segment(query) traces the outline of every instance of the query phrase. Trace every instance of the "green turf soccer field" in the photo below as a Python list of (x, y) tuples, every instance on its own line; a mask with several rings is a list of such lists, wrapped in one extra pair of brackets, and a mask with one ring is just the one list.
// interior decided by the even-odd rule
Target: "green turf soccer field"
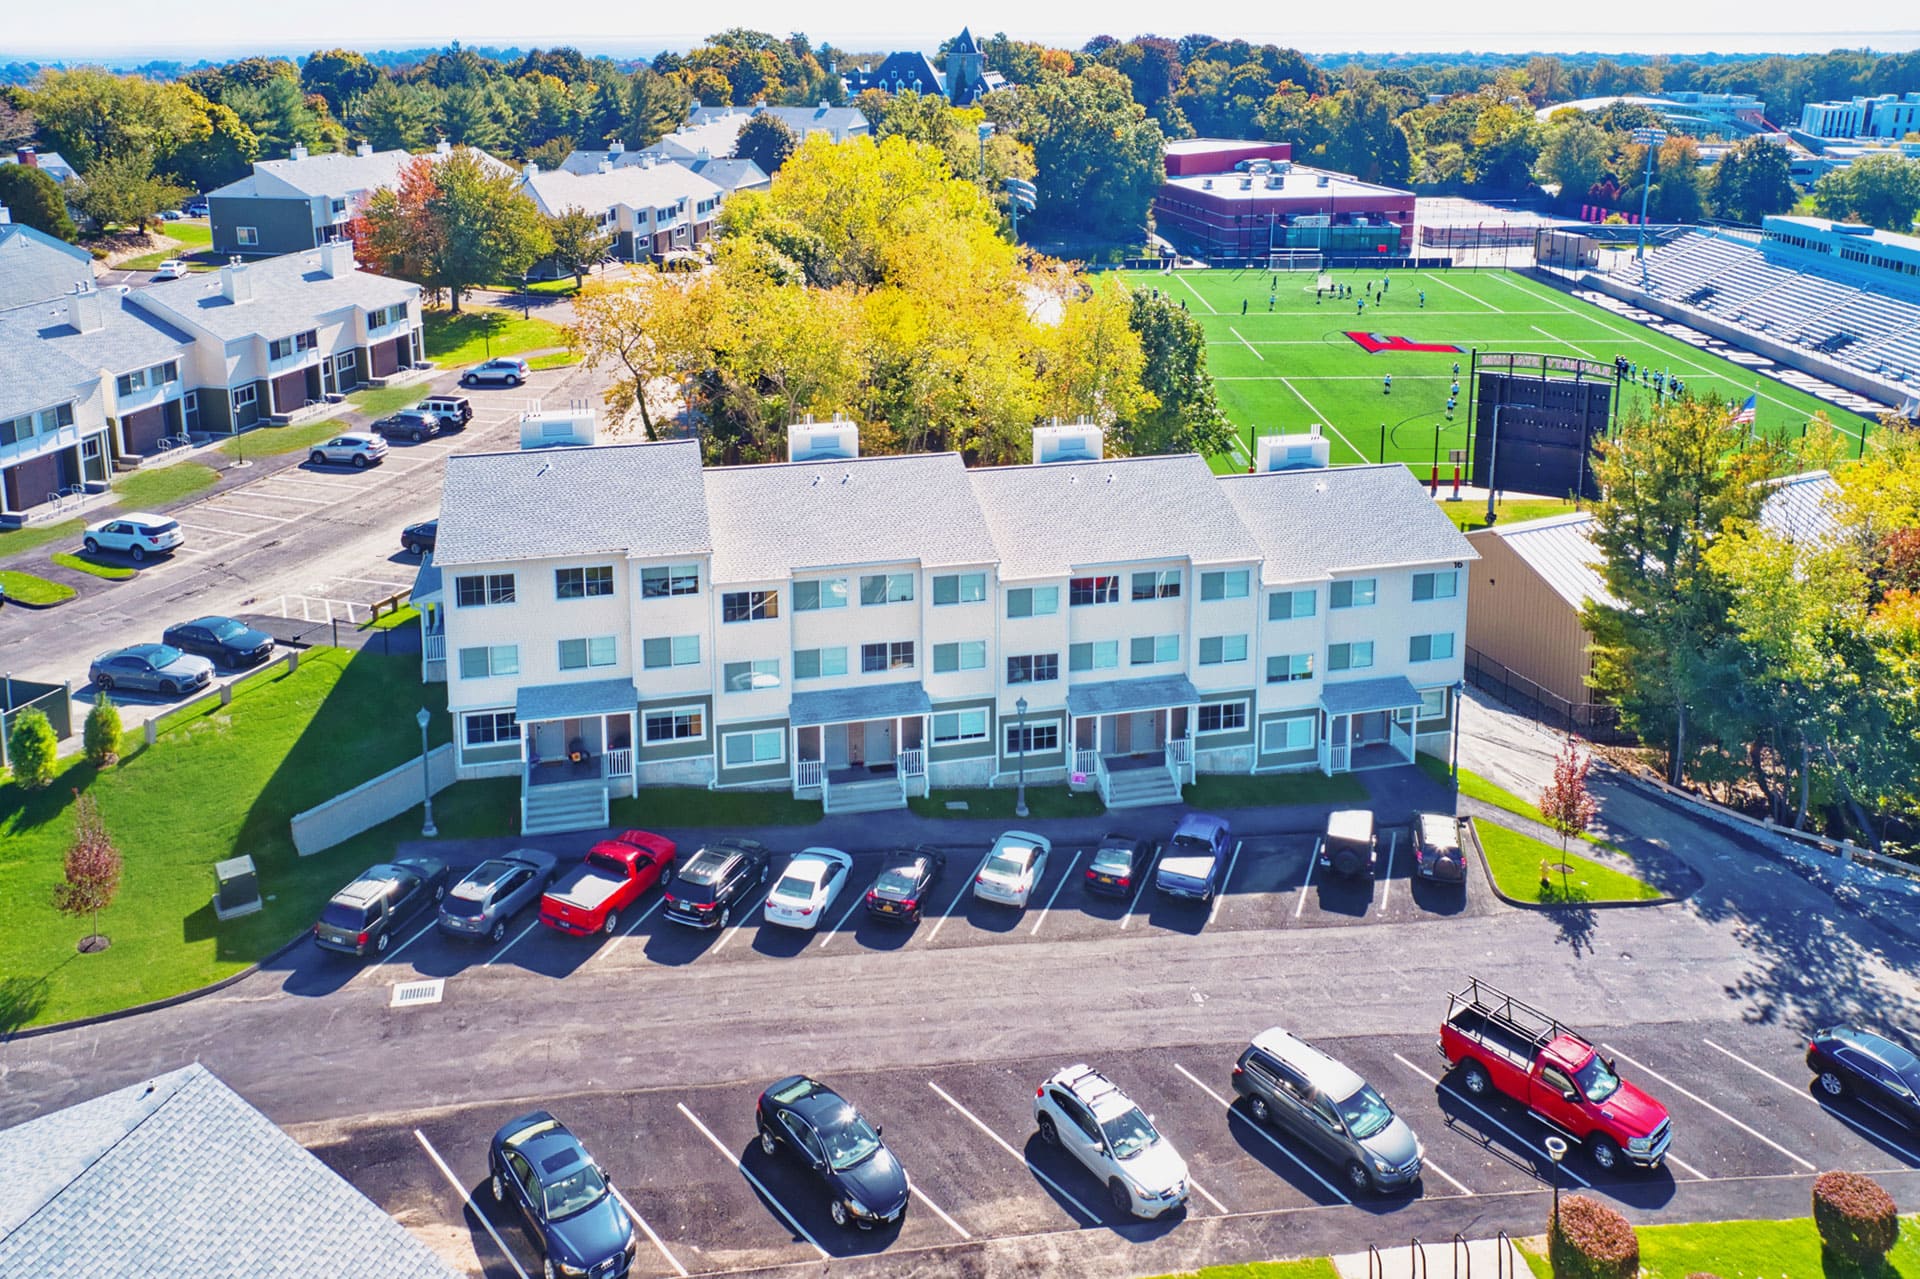
[[(1797, 437), (1812, 414), (1822, 409), (1851, 443), (1872, 425), (1864, 419), (1506, 270), (1392, 271), (1384, 302), (1369, 301), (1360, 315), (1353, 300), (1315, 299), (1316, 273), (1274, 273), (1215, 269), (1127, 273), (1130, 285), (1162, 289), (1200, 318), (1208, 337), (1208, 358), (1222, 408), (1242, 432), (1234, 453), (1210, 459), (1216, 472), (1246, 470), (1245, 437), (1249, 425), (1262, 435), (1299, 432), (1315, 421), (1327, 424), (1333, 462), (1403, 460), (1425, 480), (1438, 442), (1443, 479), (1451, 475), (1447, 451), (1467, 448), (1468, 350), (1530, 352), (1583, 357), (1610, 365), (1615, 355), (1683, 379), (1689, 394), (1739, 402), (1757, 391), (1757, 431)], [(1460, 348), (1459, 353), (1386, 350), (1371, 354), (1347, 334), (1352, 331)], [(1367, 283), (1382, 274), (1342, 270), (1330, 276), (1365, 300)], [(1449, 422), (1445, 409), (1457, 360), (1461, 384), (1457, 410)], [(1623, 409), (1652, 401), (1653, 391), (1627, 387)], [(1383, 377), (1391, 374), (1392, 393), (1383, 393)]]

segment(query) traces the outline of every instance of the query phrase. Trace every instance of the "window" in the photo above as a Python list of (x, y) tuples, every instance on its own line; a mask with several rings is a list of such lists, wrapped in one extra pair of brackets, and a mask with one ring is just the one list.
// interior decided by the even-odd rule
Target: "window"
[(464, 717), (465, 744), (469, 746), (482, 746), (518, 740), (520, 734), (514, 711), (470, 713)]
[(1412, 580), (1412, 599), (1416, 602), (1453, 598), (1457, 596), (1458, 570), (1414, 573)]
[(72, 404), (68, 403), (0, 422), (0, 446), (32, 439), (37, 435), (50, 434), (62, 427), (71, 426), (74, 420)]
[(746, 692), (778, 687), (780, 683), (779, 670), (780, 664), (777, 658), (724, 663), (722, 671), (724, 689), (729, 692)]
[(517, 645), (502, 645), (465, 648), (459, 649), (459, 664), (461, 679), (475, 679), (518, 674)]
[(1418, 713), (1419, 720), (1433, 720), (1445, 718), (1448, 714), (1449, 690), (1445, 687), (1421, 690), (1421, 702)]
[(404, 303), (399, 303), (367, 312), (367, 322), (370, 329), (377, 329), (398, 323), (406, 318), (407, 309)]
[(660, 669), (680, 666), (697, 665), (700, 661), (700, 635), (643, 638), (643, 669)]
[(1270, 684), (1310, 680), (1313, 676), (1312, 654), (1274, 655), (1268, 658), (1266, 669), (1266, 682)]
[(982, 573), (935, 576), (933, 580), (933, 604), (939, 606), (983, 602), (986, 596), (986, 575)]
[(575, 639), (564, 639), (559, 641), (559, 669), (570, 670), (612, 666), (616, 664), (616, 643), (613, 635)]
[(1059, 607), (1059, 586), (1046, 586), (1029, 588), (1012, 588), (1007, 593), (1007, 617), (1012, 618), (1023, 618), (1056, 614)]
[(1450, 659), (1454, 652), (1454, 633), (1449, 632), (1426, 635), (1416, 635), (1409, 638), (1409, 662), (1424, 662)]
[(1012, 656), (1007, 659), (1007, 683), (1011, 685), (1038, 682), (1050, 682), (1058, 679), (1058, 653)]
[(143, 390), (162, 386), (179, 380), (177, 362), (169, 362), (130, 373), (119, 375), (116, 380), (116, 388), (119, 395), (128, 396)]
[(1330, 609), (1338, 609), (1371, 606), (1376, 602), (1377, 581), (1373, 578), (1358, 578), (1332, 582), (1330, 590)]
[(613, 571), (610, 565), (564, 568), (555, 571), (555, 590), (557, 599), (566, 600), (596, 597), (605, 597), (613, 595)]
[(354, 372), (357, 368), (357, 351), (349, 350), (334, 357), (334, 366), (337, 373)]
[(1261, 753), (1269, 754), (1310, 749), (1314, 746), (1314, 720), (1312, 716), (1299, 716), (1294, 718), (1271, 720), (1263, 724), (1261, 732)]
[(939, 713), (932, 716), (932, 736), (935, 745), (941, 745), (986, 740), (988, 733), (988, 716), (985, 708), (953, 712)]
[(1197, 733), (1204, 734), (1245, 730), (1247, 725), (1248, 703), (1243, 700), (1200, 705), (1197, 712)]
[(1079, 672), (1117, 668), (1119, 664), (1119, 642), (1115, 640), (1071, 644), (1069, 651), (1069, 670)]
[(1029, 725), (1023, 727), (1017, 723), (1006, 725), (1006, 754), (1013, 755), (1057, 752), (1059, 748), (1060, 727), (1057, 721)]
[(650, 744), (705, 739), (705, 710), (700, 707), (673, 707), (647, 711), (643, 716), (643, 741)]
[(1118, 602), (1119, 580), (1117, 576), (1072, 577), (1069, 586), (1069, 603), (1074, 607), (1101, 604), (1109, 604)]
[(235, 409), (253, 406), (256, 402), (257, 394), (255, 386), (250, 383), (232, 388), (231, 395), (231, 402)]
[(1369, 640), (1329, 645), (1327, 666), (1329, 671), (1340, 671), (1372, 668), (1373, 662), (1373, 643)]
[(1136, 636), (1130, 640), (1130, 665), (1144, 665), (1177, 662), (1179, 658), (1179, 634), (1156, 636)]
[(315, 331), (308, 331), (289, 337), (271, 341), (269, 345), (270, 360), (279, 360), (301, 352), (312, 350), (317, 345), (317, 335)]
[(794, 608), (796, 612), (846, 608), (849, 599), (848, 578), (834, 578), (808, 581), (798, 581), (793, 584)]
[(1201, 600), (1206, 601), (1247, 598), (1250, 590), (1250, 570), (1246, 569), (1206, 572), (1201, 575)]
[(722, 738), (722, 763), (728, 767), (744, 767), (780, 762), (784, 760), (785, 733), (780, 729), (724, 734)]
[(726, 623), (774, 619), (779, 616), (777, 591), (744, 591), (724, 593), (722, 600), (722, 620)]
[(986, 664), (986, 641), (977, 640), (933, 645), (933, 673), (948, 673), (984, 669)]
[(1204, 665), (1230, 664), (1247, 661), (1248, 652), (1247, 637), (1243, 634), (1230, 636), (1202, 637), (1199, 643), (1199, 664)]
[(1135, 601), (1177, 598), (1181, 595), (1181, 570), (1136, 571), (1132, 576), (1131, 589), (1131, 599)]
[(238, 245), (246, 247), (256, 247), (259, 243), (258, 230), (254, 227), (242, 226), (236, 228), (236, 241)]
[(1317, 609), (1317, 590), (1276, 591), (1269, 596), (1268, 621), (1280, 621), (1314, 617)]
[(914, 598), (914, 576), (909, 573), (865, 575), (860, 580), (860, 601), (863, 606), (911, 602)]
[(846, 675), (847, 671), (847, 651), (845, 647), (832, 647), (794, 651), (793, 656), (793, 679), (797, 680)]
[(895, 669), (911, 669), (915, 663), (914, 643), (910, 641), (900, 642), (862, 644), (861, 649), (862, 673), (877, 673)]
[(514, 574), (465, 575), (456, 578), (456, 604), (460, 607), (478, 607), (492, 605), (513, 604), (516, 599)]
[(698, 594), (700, 573), (698, 563), (643, 567), (641, 571), (641, 598), (664, 598)]

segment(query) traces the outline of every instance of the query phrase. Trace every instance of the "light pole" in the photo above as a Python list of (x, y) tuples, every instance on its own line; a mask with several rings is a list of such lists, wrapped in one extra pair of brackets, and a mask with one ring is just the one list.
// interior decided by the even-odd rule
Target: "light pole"
[(1464, 680), (1455, 683), (1453, 688), (1451, 757), (1450, 762), (1450, 775), (1456, 788), (1458, 787), (1458, 765), (1462, 703), (1464, 695)]
[(523, 270), (522, 279), (523, 319), (530, 317), (530, 301), (529, 272)]
[(1656, 150), (1667, 138), (1666, 130), (1657, 128), (1638, 128), (1633, 131), (1632, 140), (1645, 148), (1645, 163), (1636, 255), (1636, 260), (1641, 263), (1643, 286), (1646, 282), (1646, 271), (1644, 260), (1646, 239), (1645, 230), (1652, 175)]
[(1489, 462), (1486, 480), (1488, 488), (1486, 514), (1486, 523), (1490, 526), (1496, 522), (1495, 499), (1497, 488), (1495, 481), (1497, 463), (1498, 431), (1501, 414), (1505, 404), (1494, 406), (1492, 416), (1492, 430), (1489, 446)]
[(1025, 728), (1025, 718), (1028, 708), (1028, 701), (1022, 696), (1016, 700), (1016, 710), (1018, 718), (1017, 737), (1021, 750), (1017, 758), (1018, 780), (1015, 813), (1017, 817), (1024, 818), (1029, 815), (1025, 796), (1024, 763), (1025, 749), (1028, 743)]
[(984, 188), (986, 181), (986, 165), (985, 150), (988, 138), (995, 132), (996, 127), (993, 122), (983, 122), (978, 125), (979, 161), (979, 181)]
[(424, 817), (422, 836), (430, 839), (438, 835), (433, 821), (431, 804), (432, 796), (428, 739), (428, 729), (431, 719), (430, 713), (422, 707), (415, 716), (421, 732)]
[(1553, 1210), (1551, 1220), (1554, 1231), (1559, 1230), (1558, 1215), (1560, 1193), (1560, 1166), (1569, 1150), (1568, 1144), (1564, 1139), (1557, 1136), (1548, 1136), (1544, 1143), (1552, 1163)]

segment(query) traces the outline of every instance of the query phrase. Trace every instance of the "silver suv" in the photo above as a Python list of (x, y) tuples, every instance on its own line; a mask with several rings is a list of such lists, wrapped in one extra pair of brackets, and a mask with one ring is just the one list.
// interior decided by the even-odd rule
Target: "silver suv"
[(1142, 1111), (1113, 1082), (1083, 1063), (1059, 1071), (1037, 1087), (1034, 1105), (1038, 1134), (1047, 1145), (1063, 1147), (1106, 1184), (1111, 1201), (1118, 1210), (1140, 1218), (1155, 1218), (1185, 1203), (1189, 1192), (1187, 1164)]
[(1253, 1120), (1288, 1131), (1337, 1167), (1353, 1193), (1385, 1193), (1411, 1185), (1421, 1177), (1424, 1150), (1410, 1128), (1366, 1082), (1352, 1070), (1281, 1028), (1272, 1028), (1255, 1037), (1232, 1071), (1232, 1083)]
[(386, 440), (378, 435), (359, 432), (350, 432), (332, 438), (313, 447), (310, 451), (309, 461), (314, 465), (342, 464), (361, 469), (384, 460), (389, 452), (389, 446)]

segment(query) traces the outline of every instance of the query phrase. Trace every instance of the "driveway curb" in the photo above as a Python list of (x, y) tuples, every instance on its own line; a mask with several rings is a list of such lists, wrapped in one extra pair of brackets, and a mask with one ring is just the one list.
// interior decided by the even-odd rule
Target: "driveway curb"
[(1490, 889), (1499, 900), (1512, 907), (1548, 914), (1571, 911), (1625, 909), (1671, 905), (1686, 901), (1699, 891), (1700, 884), (1683, 896), (1663, 895), (1657, 898), (1552, 904), (1529, 902), (1512, 897), (1503, 892), (1489, 869), (1485, 852), (1480, 840), (1476, 817), (1464, 814), (1460, 819), (1465, 830), (1470, 831), (1475, 848), (1479, 855), (1478, 863)]

